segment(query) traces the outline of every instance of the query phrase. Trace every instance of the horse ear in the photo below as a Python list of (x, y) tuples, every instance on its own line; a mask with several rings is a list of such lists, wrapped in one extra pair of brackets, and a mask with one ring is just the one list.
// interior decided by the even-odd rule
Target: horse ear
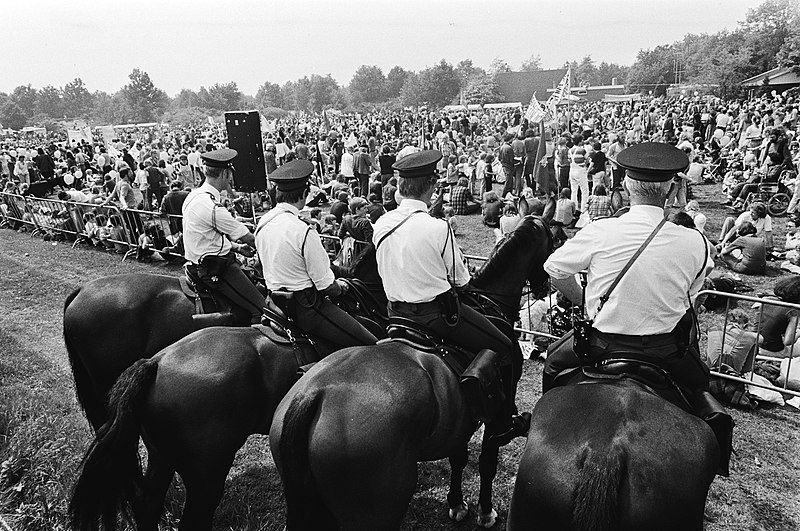
[(549, 224), (552, 220), (554, 216), (556, 208), (556, 202), (554, 197), (550, 197), (543, 211), (542, 218)]
[(521, 217), (524, 217), (528, 215), (530, 211), (530, 207), (525, 197), (521, 196), (518, 203), (518, 212)]

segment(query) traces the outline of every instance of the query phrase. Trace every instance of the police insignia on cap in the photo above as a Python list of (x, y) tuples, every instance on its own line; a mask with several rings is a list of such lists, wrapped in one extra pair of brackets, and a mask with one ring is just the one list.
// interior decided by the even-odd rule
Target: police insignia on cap
[(616, 161), (618, 165), (626, 169), (627, 176), (635, 180), (654, 182), (668, 181), (674, 177), (676, 173), (684, 171), (689, 165), (689, 159), (684, 152), (666, 143), (654, 142), (645, 142), (628, 147), (619, 153)]
[(200, 156), (207, 167), (226, 168), (231, 166), (233, 159), (239, 154), (236, 150), (228, 148), (225, 148), (216, 150), (204, 153)]
[(425, 150), (405, 156), (393, 164), (392, 168), (398, 171), (400, 178), (422, 178), (436, 175), (436, 165), (442, 158), (442, 153), (437, 150)]
[(306, 184), (309, 177), (314, 171), (314, 164), (307, 160), (296, 159), (281, 166), (269, 175), (269, 179), (275, 184), (278, 190), (283, 191), (291, 191), (303, 188)]

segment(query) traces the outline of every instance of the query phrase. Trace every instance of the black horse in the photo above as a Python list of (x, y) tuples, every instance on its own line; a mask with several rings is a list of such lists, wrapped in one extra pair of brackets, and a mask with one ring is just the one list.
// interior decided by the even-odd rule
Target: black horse
[[(470, 417), (459, 384), (460, 379), (439, 356), (421, 351), (400, 342), (390, 341), (376, 346), (344, 348), (323, 360), (294, 386), (278, 407), (270, 432), (270, 445), (284, 485), (287, 507), (287, 527), (290, 531), (320, 529), (398, 529), (417, 483), (417, 462), (448, 457), (452, 468), (448, 501), (450, 518), (459, 521), (468, 514), (461, 487), (463, 471), (467, 463), (469, 439), (477, 427)], [(507, 321), (505, 328), (512, 337), (511, 323), (516, 320), (523, 286), (528, 282), (537, 289), (548, 284), (543, 264), (552, 249), (552, 235), (541, 219), (527, 216), (507, 239), (501, 243), (470, 284), (469, 290), (475, 299), (499, 310)], [(497, 514), (492, 505), (492, 482), (496, 473), (499, 447), (488, 442), (488, 432), (484, 437), (480, 459), (481, 480), (478, 523), (486, 527), (493, 525)]]

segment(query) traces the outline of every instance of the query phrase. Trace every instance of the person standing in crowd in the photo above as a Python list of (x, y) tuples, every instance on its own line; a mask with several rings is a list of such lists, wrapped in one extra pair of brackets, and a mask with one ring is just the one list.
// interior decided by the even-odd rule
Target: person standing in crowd
[(514, 181), (515, 171), (514, 167), (515, 163), (514, 156), (514, 152), (511, 144), (513, 139), (513, 135), (509, 133), (506, 133), (503, 138), (503, 143), (498, 152), (498, 159), (501, 164), (505, 177), (505, 182), (502, 191), (501, 196), (504, 200), (510, 192), (515, 189)]
[(367, 146), (361, 146), (357, 153), (354, 154), (354, 168), (353, 166), (354, 177), (358, 183), (358, 195), (365, 199), (369, 195), (369, 181), (371, 166), (368, 153), (367, 152)]
[(567, 146), (567, 139), (563, 137), (558, 139), (555, 150), (555, 165), (557, 173), (558, 190), (568, 189), (570, 185), (570, 162), (569, 149)]
[(523, 177), (526, 186), (538, 192), (542, 189), (538, 184), (533, 182), (533, 176), (535, 172), (536, 157), (540, 140), (533, 129), (528, 129), (525, 134), (524, 147), (524, 162)]
[(260, 219), (256, 232), (256, 246), (264, 271), (265, 282), (273, 300), (300, 328), (312, 337), (322, 342), (330, 352), (351, 346), (376, 344), (377, 339), (354, 318), (331, 302), (330, 298), (340, 297), (347, 289), (347, 284), (334, 278), (329, 259), (317, 232), (299, 218), (299, 210), (304, 207), (309, 190), (308, 180), (315, 166), (307, 160), (295, 160), (285, 164), (272, 174), (271, 179), (276, 185), (276, 206)]
[(145, 210), (153, 210), (153, 201), (155, 197), (155, 204), (160, 205), (164, 195), (162, 187), (164, 180), (164, 174), (160, 168), (154, 165), (151, 160), (146, 160), (144, 164), (147, 175), (147, 187), (144, 204)]
[(182, 206), (185, 258), (189, 263), (187, 269), (191, 276), (197, 278), (209, 289), (222, 295), (249, 314), (251, 324), (260, 324), (265, 299), (241, 269), (233, 253), (251, 257), (255, 254), (255, 238), (245, 225), (237, 220), (220, 203), (220, 192), (232, 193), (233, 171), (232, 161), (238, 154), (235, 150), (226, 148), (207, 152), (200, 156), (205, 165), (205, 182), (187, 196)]
[(183, 221), (181, 215), (183, 205), (189, 194), (188, 190), (184, 189), (184, 183), (181, 181), (173, 181), (170, 186), (170, 190), (164, 198), (160, 206), (160, 212), (168, 217), (168, 221), (170, 229), (172, 235), (177, 236), (181, 234), (183, 230)]
[[(490, 439), (499, 445), (506, 444), (516, 437), (526, 435), (530, 424), (530, 414), (518, 415), (515, 404), (516, 387), (522, 364), (521, 353), (512, 347), (511, 339), (501, 332), (483, 315), (466, 305), (461, 305), (453, 291), (464, 286), (471, 280), (448, 222), (430, 217), (427, 212), (438, 181), (437, 164), (442, 158), (441, 152), (433, 149), (406, 156), (393, 166), (400, 174), (399, 189), (402, 201), (397, 209), (381, 217), (376, 224), (373, 239), (377, 253), (378, 268), (389, 302), (389, 315), (410, 319), (448, 341), (469, 350), (492, 349), (502, 357), (500, 371), (503, 381), (505, 397), (501, 413), (486, 426), (492, 432)], [(460, 306), (459, 317), (456, 322), (449, 321), (443, 308), (451, 304)]]
[[(543, 390), (547, 393), (554, 385), (556, 376), (563, 370), (583, 365), (582, 356), (599, 361), (618, 352), (625, 352), (663, 367), (692, 400), (702, 400), (725, 420), (716, 432), (721, 449), (720, 472), (727, 475), (731, 447), (732, 419), (708, 392), (709, 370), (698, 354), (692, 312), (694, 300), (713, 264), (711, 246), (703, 235), (696, 231), (665, 221), (663, 208), (673, 175), (688, 168), (689, 161), (685, 153), (667, 144), (648, 142), (630, 147), (619, 154), (616, 162), (627, 170), (625, 186), (630, 195), (631, 207), (629, 212), (621, 217), (598, 220), (584, 228), (551, 255), (544, 265), (556, 288), (575, 304), (585, 303), (585, 310), (591, 322), (587, 352), (575, 353), (570, 340), (555, 349), (547, 356), (543, 376)], [(588, 270), (588, 282), (584, 293), (574, 277), (582, 270)], [(648, 244), (635, 259), (631, 260), (646, 240)], [(623, 271), (626, 262), (630, 268)]]
[[(583, 145), (585, 143), (580, 135), (576, 135), (573, 139), (574, 145), (569, 151), (570, 163), (570, 188), (572, 192), (572, 201), (579, 206), (579, 211), (583, 213), (586, 209), (586, 204), (588, 200), (589, 192), (588, 178), (586, 164), (586, 150)], [(580, 192), (580, 199), (577, 197)]]
[(389, 144), (385, 144), (382, 149), (382, 153), (379, 155), (378, 160), (380, 169), (381, 185), (385, 186), (394, 173), (392, 166), (396, 161), (396, 157), (393, 153)]
[[(526, 148), (524, 141), (524, 132), (519, 131), (512, 141), (511, 145), (514, 157), (514, 168), (513, 191), (515, 197), (519, 197), (524, 186), (525, 186), (524, 175)], [(544, 182), (546, 182), (546, 175), (544, 178)]]
[(43, 148), (38, 148), (36, 157), (34, 158), (34, 162), (43, 180), (50, 180), (54, 178), (56, 166), (51, 156), (45, 152)]

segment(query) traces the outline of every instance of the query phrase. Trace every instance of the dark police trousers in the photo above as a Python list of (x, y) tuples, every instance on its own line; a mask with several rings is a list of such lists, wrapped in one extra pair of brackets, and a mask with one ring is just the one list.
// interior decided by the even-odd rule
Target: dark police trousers
[[(292, 297), (282, 308), (295, 323), (313, 339), (321, 341), (326, 349), (331, 352), (352, 346), (373, 345), (377, 343), (377, 338), (353, 317), (332, 302), (313, 287), (294, 292)], [(273, 296), (273, 300), (279, 299)]]
[(251, 317), (251, 324), (259, 324), (265, 303), (265, 298), (254, 285), (241, 269), (233, 254), (229, 253), (223, 257), (213, 257), (211, 258), (227, 259), (227, 265), (217, 272), (212, 267), (210, 271), (203, 265), (209, 263), (204, 256), (201, 265), (197, 266), (198, 276), (209, 289), (218, 292), (227, 298), (235, 305), (249, 313)]
[(500, 355), (500, 373), (503, 380), (507, 411), (512, 415), (516, 413), (515, 399), (517, 383), (521, 376), (522, 366), (521, 352), (513, 347), (510, 339), (493, 325), (485, 316), (469, 306), (460, 303), (460, 318), (456, 326), (449, 326), (445, 320), (438, 300), (422, 303), (389, 302), (389, 317), (396, 316), (409, 319), (429, 329), (439, 337), (452, 344), (474, 353), (484, 349), (491, 349)]
[[(684, 355), (678, 355), (678, 348), (674, 335), (670, 333), (645, 336), (639, 336), (603, 333), (593, 328), (590, 337), (590, 356), (586, 362), (598, 361), (602, 359), (615, 357), (636, 359), (652, 363), (666, 370), (672, 377), (681, 389), (692, 394), (701, 390), (709, 390), (709, 369), (699, 356), (698, 352), (693, 348), (688, 349)], [(566, 369), (580, 367), (582, 363), (572, 348), (572, 334), (571, 332), (552, 346), (545, 363), (544, 372), (546, 382), (551, 382), (556, 375)]]

